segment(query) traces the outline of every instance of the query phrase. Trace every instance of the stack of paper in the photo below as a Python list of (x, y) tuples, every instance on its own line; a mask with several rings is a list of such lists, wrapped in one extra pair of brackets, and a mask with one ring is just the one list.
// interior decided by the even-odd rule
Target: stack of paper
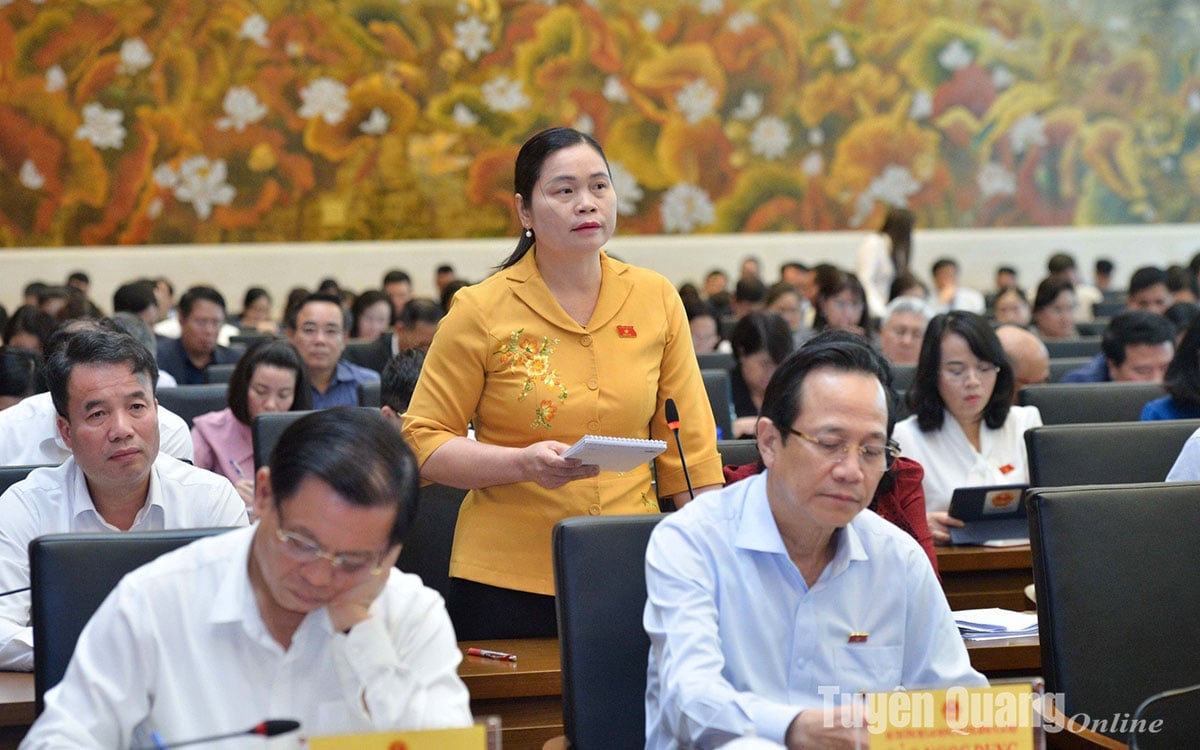
[(996, 608), (986, 608), (953, 612), (959, 631), (965, 639), (982, 640), (1003, 639), (1034, 635), (1038, 633), (1037, 617), (1036, 613), (1026, 613)]

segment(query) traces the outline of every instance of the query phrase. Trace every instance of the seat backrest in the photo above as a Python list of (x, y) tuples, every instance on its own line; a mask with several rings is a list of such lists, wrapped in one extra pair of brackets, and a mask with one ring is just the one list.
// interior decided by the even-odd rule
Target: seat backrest
[(31, 620), (34, 642), (34, 674), (37, 711), (42, 712), (44, 694), (62, 679), (80, 634), (90, 617), (125, 574), (162, 555), (202, 537), (225, 532), (228, 528), (115, 533), (59, 534), (38, 537), (30, 543)]
[(468, 490), (434, 484), (420, 488), (417, 513), (409, 530), (396, 565), (401, 570), (419, 575), (425, 586), (433, 589), (446, 597), (449, 586), (449, 565), (459, 510)]
[(1026, 430), (1025, 437), (1032, 486), (1061, 486), (1083, 484), (1103, 484), (1159, 482), (1165, 479), (1186, 441), (1200, 426), (1200, 419), (1138, 422), (1117, 422), (1049, 425)]
[(662, 516), (655, 515), (575, 517), (557, 523), (553, 532), (555, 582), (563, 687), (563, 719), (567, 741), (574, 750), (641, 747), (646, 743), (644, 702), (649, 641), (641, 624), (646, 598), (644, 559), (649, 536)]
[(1033, 405), (1039, 408), (1043, 424), (1061, 424), (1136, 421), (1140, 419), (1142, 409), (1147, 402), (1166, 395), (1161, 384), (1144, 382), (1107, 382), (1103, 383), (1058, 383), (1031, 385), (1024, 388), (1019, 392), (1019, 402), (1024, 405)]
[(718, 440), (717, 447), (722, 466), (732, 465), (739, 466), (760, 461), (760, 456), (756, 439), (738, 439), (734, 440)]
[(891, 364), (890, 368), (892, 376), (892, 388), (902, 399), (915, 378), (916, 364)]
[(297, 411), (266, 413), (260, 414), (255, 417), (251, 428), (254, 457), (254, 464), (256, 469), (268, 465), (271, 453), (285, 429), (302, 417), (313, 412), (301, 410)]
[(705, 388), (718, 432), (718, 439), (728, 439), (733, 438), (732, 432), (733, 412), (730, 376), (728, 370), (720, 369), (702, 369), (701, 372)]
[(204, 369), (204, 376), (207, 384), (226, 384), (230, 382), (233, 372), (236, 367), (236, 362), (229, 364), (211, 364)]
[[(1065, 714), (1085, 713), (1094, 719), (1131, 715), (1143, 699), (1158, 692), (1197, 683), (1200, 663), (1200, 586), (1194, 586), (1189, 574), (1200, 545), (1200, 525), (1191, 521), (1200, 515), (1200, 483), (1180, 482), (1030, 489), (1027, 495), (1042, 663), (1047, 692), (1063, 694)], [(1157, 736), (1143, 736), (1142, 747), (1194, 747), (1194, 731), (1186, 731), (1195, 718), (1171, 717)], [(1103, 732), (1121, 740), (1120, 733)]]
[(381, 380), (368, 380), (358, 383), (357, 387), (358, 391), (359, 405), (365, 407), (372, 407), (377, 409), (382, 405), (381, 398)]
[(0, 466), (0, 495), (13, 485), (23, 480), (35, 469), (44, 467), (42, 465), (22, 465), (18, 466)]
[(1078, 357), (1093, 356), (1100, 353), (1102, 336), (1093, 336), (1074, 339), (1044, 342), (1050, 358)]
[(190, 429), (196, 416), (210, 412), (223, 410), (228, 406), (227, 399), (228, 384), (223, 383), (197, 385), (182, 385), (157, 389), (156, 396), (160, 404), (184, 419)]
[(710, 352), (706, 353), (698, 353), (697, 358), (700, 369), (720, 369), (728, 371), (736, 363), (733, 354), (729, 352)]
[(1093, 359), (1093, 357), (1063, 357), (1049, 360), (1049, 375), (1047, 383), (1058, 383), (1067, 374), (1073, 371), (1089, 364)]

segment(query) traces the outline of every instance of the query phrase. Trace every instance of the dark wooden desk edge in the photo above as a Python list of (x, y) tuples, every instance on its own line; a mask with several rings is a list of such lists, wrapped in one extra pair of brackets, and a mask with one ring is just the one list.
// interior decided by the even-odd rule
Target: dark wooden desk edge
[(1031, 548), (1027, 545), (999, 548), (971, 546), (938, 546), (936, 550), (939, 574), (988, 570), (1025, 569), (1032, 566)]

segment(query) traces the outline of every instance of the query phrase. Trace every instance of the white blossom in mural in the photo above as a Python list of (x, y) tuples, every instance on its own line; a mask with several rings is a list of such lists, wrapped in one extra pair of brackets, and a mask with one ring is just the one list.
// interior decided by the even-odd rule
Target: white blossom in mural
[(517, 112), (528, 108), (531, 104), (529, 97), (523, 91), (521, 82), (510, 78), (506, 75), (501, 75), (482, 85), (481, 92), (483, 97), (488, 106), (495, 111), (506, 113)]
[(490, 30), (487, 24), (475, 16), (471, 16), (454, 24), (455, 46), (467, 59), (473, 62), (478, 60), (482, 55), (493, 50), (493, 46), (490, 37)]
[(75, 134), (77, 139), (89, 141), (98, 148), (112, 148), (117, 149), (123, 146), (126, 130), (123, 126), (124, 113), (116, 109), (106, 109), (100, 103), (93, 102), (88, 104), (83, 108), (82, 115), (84, 122), (77, 129)]
[(705, 79), (696, 79), (684, 86), (675, 96), (675, 102), (684, 115), (686, 121), (690, 124), (696, 124), (714, 112), (717, 102), (717, 93)]
[(750, 136), (751, 152), (767, 159), (778, 159), (785, 155), (792, 142), (792, 135), (789, 127), (783, 120), (777, 117), (770, 116), (759, 119), (754, 125)]
[(479, 117), (468, 107), (464, 104), (460, 102), (455, 104), (451, 113), (451, 117), (457, 126), (465, 128), (473, 127), (479, 123)]
[(174, 188), (174, 196), (182, 202), (191, 203), (198, 217), (202, 220), (208, 220), (215, 205), (231, 205), (236, 193), (234, 187), (226, 182), (227, 174), (225, 161), (221, 158), (211, 162), (206, 156), (196, 156), (185, 160), (181, 163), (178, 174), (178, 181)]
[(268, 112), (267, 108), (261, 103), (255, 93), (247, 87), (233, 86), (226, 92), (223, 102), (223, 109), (226, 115), (217, 121), (216, 127), (221, 130), (233, 129), (241, 133), (247, 126), (263, 119)]
[(644, 196), (644, 192), (633, 175), (622, 163), (614, 161), (609, 164), (612, 177), (613, 189), (617, 198), (617, 209), (619, 215), (632, 215), (637, 213), (637, 205)]
[(62, 68), (57, 65), (55, 65), (46, 70), (46, 80), (45, 91), (52, 93), (61, 91), (66, 88), (67, 81), (66, 76)]
[(943, 68), (950, 71), (956, 71), (967, 67), (973, 62), (974, 56), (969, 47), (960, 39), (954, 39), (939, 53), (938, 59)]
[(1029, 114), (1016, 121), (1009, 132), (1009, 138), (1013, 151), (1018, 154), (1022, 154), (1031, 146), (1041, 146), (1046, 144), (1045, 123), (1043, 118), (1035, 114)]
[(996, 196), (1007, 196), (1016, 194), (1016, 177), (1008, 168), (994, 162), (989, 162), (980, 169), (976, 179), (977, 185), (984, 199)]
[(347, 96), (347, 87), (342, 83), (326, 76), (313, 81), (299, 92), (303, 103), (299, 111), (300, 118), (321, 117), (328, 125), (336, 125), (343, 119), (350, 106)]
[(845, 37), (840, 33), (835, 32), (828, 37), (827, 41), (832, 49), (834, 58), (834, 63), (840, 68), (850, 68), (855, 64), (856, 60)]
[(629, 97), (618, 77), (614, 75), (609, 75), (605, 80), (602, 92), (604, 96), (608, 101), (616, 103), (628, 103)]
[(390, 124), (390, 118), (380, 107), (374, 107), (370, 113), (367, 119), (360, 123), (359, 130), (363, 133), (369, 135), (381, 135), (387, 131)]
[(268, 43), (266, 36), (269, 26), (267, 21), (261, 14), (255, 13), (246, 18), (243, 22), (238, 33), (238, 38), (250, 40), (261, 47), (267, 47)]
[(762, 96), (756, 92), (749, 91), (744, 92), (737, 106), (730, 114), (736, 119), (743, 120), (753, 120), (761, 115), (764, 101)]
[(701, 187), (685, 183), (681, 183), (672, 187), (663, 195), (661, 203), (661, 215), (664, 232), (689, 232), (712, 223), (715, 218), (715, 209), (710, 197)]
[(31, 159), (26, 159), (23, 163), (19, 171), (19, 180), (21, 185), (31, 190), (40, 190), (45, 184), (45, 176), (38, 169), (35, 163)]
[(132, 75), (148, 67), (153, 63), (154, 57), (146, 43), (138, 37), (123, 42), (119, 52), (120, 62), (118, 68), (120, 72)]

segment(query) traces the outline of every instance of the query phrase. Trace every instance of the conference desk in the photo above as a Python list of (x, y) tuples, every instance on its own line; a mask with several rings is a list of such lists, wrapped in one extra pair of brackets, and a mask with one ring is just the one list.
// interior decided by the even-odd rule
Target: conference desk
[[(497, 715), (502, 719), (503, 746), (508, 750), (540, 749), (546, 741), (563, 734), (561, 683), (561, 672), (557, 639), (539, 639), (463, 642), (459, 644), (464, 656), (459, 673), (470, 692), (472, 713), (478, 716)], [(972, 665), (991, 678), (1031, 676), (1040, 673), (1040, 659), (1037, 636), (967, 645)], [(0, 672), (0, 750), (16, 747), (35, 715), (33, 676), (28, 673)], [(466, 655), (466, 650), (473, 646), (514, 653), (519, 657), (515, 662), (493, 660)]]
[(1033, 606), (1023, 591), (1033, 581), (1031, 548), (1027, 545), (1016, 547), (995, 548), (972, 546), (938, 546), (936, 551), (943, 590), (952, 610), (959, 610), (996, 607), (1024, 612)]

